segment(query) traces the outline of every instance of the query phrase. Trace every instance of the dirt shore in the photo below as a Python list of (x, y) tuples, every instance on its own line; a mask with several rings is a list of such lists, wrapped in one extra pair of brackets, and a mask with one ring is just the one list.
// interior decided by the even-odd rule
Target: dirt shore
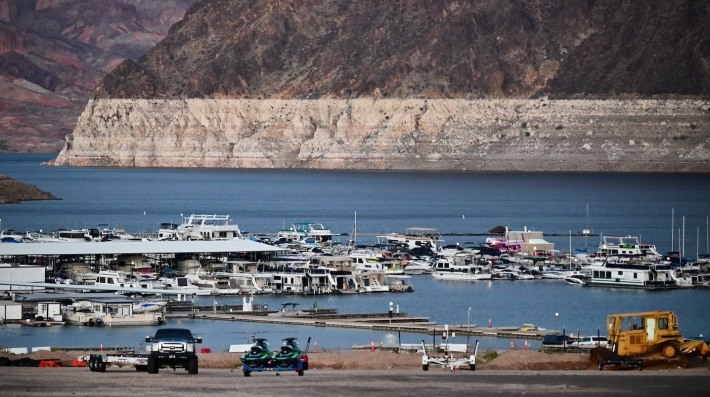
[[(413, 353), (405, 353), (357, 351), (344, 351), (308, 352), (310, 369), (353, 370), (414, 370), (421, 369), (421, 355)], [(498, 356), (486, 363), (486, 357), (491, 358), (491, 352), (481, 352), (477, 357), (477, 370), (588, 370), (597, 370), (597, 366), (590, 363), (588, 354), (573, 354), (549, 353), (538, 351), (514, 350), (516, 351), (497, 351)], [(199, 354), (200, 368), (225, 369), (231, 369), (240, 367), (240, 353), (215, 352)], [(13, 355), (5, 353), (0, 353), (0, 357), (6, 357), (12, 360), (24, 358), (30, 358), (34, 360), (56, 360), (61, 366), (68, 367), (79, 355), (86, 355), (86, 352), (41, 351), (25, 355)], [(703, 366), (702, 359), (689, 361), (688, 368), (695, 368)]]

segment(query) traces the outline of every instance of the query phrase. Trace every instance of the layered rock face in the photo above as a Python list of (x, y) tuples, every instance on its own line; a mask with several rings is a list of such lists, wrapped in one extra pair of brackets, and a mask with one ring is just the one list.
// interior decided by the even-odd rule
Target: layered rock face
[(361, 98), (357, 99), (283, 100), (215, 99), (95, 99), (90, 101), (55, 164), (81, 166), (194, 167), (358, 169), (520, 171), (623, 171), (656, 172), (681, 171), (710, 172), (710, 101), (691, 100), (546, 100), (382, 99)]

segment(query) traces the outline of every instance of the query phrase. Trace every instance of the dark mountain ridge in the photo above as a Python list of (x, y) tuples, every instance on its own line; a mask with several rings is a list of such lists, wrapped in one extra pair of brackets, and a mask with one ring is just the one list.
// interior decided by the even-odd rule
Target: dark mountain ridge
[(646, 1), (590, 0), (562, 1), (526, 0), (434, 1), (418, 0), (362, 1), (332, 0), (202, 0), (192, 5), (183, 19), (171, 27), (166, 38), (136, 61), (127, 60), (106, 76), (94, 93), (94, 98), (267, 98), (300, 99), (369, 97), (382, 98), (531, 98), (542, 96), (554, 98), (614, 98), (637, 97), (672, 98), (707, 98), (710, 93), (710, 2), (687, 0)]

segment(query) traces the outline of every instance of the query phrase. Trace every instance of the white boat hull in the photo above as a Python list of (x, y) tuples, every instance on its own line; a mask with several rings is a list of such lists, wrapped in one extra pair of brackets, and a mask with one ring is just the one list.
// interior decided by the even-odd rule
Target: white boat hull
[(434, 279), (441, 280), (467, 281), (490, 280), (492, 275), (489, 273), (481, 273), (477, 274), (473, 273), (445, 273), (433, 272), (432, 275)]

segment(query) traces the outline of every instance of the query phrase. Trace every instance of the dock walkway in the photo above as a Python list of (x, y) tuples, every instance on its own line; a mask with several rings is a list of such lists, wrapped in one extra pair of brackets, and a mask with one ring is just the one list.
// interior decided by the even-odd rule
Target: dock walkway
[[(443, 334), (446, 326), (430, 321), (429, 317), (410, 316), (406, 313), (394, 313), (391, 319), (387, 313), (325, 314), (315, 314), (304, 316), (268, 316), (263, 313), (259, 314), (209, 312), (197, 312), (193, 313), (178, 313), (166, 314), (166, 318), (192, 318), (199, 319), (264, 323), (269, 324), (285, 324), (292, 325), (359, 329), (370, 330), (396, 331), (412, 333), (419, 333), (432, 335)], [(551, 331), (519, 331), (517, 327), (497, 327), (487, 328), (479, 327), (475, 324), (449, 324), (448, 330), (462, 336), (477, 336), (516, 339), (533, 339), (540, 340)]]

